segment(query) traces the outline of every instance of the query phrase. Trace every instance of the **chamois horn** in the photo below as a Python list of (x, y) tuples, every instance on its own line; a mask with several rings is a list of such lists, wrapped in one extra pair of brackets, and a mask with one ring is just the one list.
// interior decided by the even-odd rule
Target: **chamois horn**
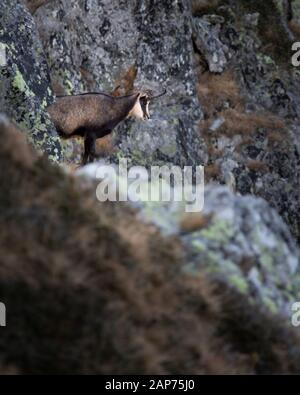
[(164, 92), (156, 96), (151, 96), (151, 100), (156, 99), (157, 99), (163, 96), (167, 93), (167, 89), (165, 89)]

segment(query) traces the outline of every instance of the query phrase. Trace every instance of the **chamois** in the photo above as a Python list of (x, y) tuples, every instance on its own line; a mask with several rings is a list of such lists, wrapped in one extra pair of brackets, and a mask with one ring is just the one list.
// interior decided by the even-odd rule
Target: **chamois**
[(152, 91), (149, 90), (145, 91), (141, 91), (124, 96), (116, 97), (103, 93), (89, 93), (71, 96), (58, 96), (56, 102), (48, 107), (48, 112), (60, 136), (67, 139), (77, 136), (84, 137), (84, 151), (82, 163), (84, 165), (94, 160), (95, 156), (95, 141), (111, 133), (114, 128), (122, 121), (131, 116), (143, 120), (150, 119), (149, 106), (150, 101), (164, 95), (166, 91), (159, 95), (154, 96)]

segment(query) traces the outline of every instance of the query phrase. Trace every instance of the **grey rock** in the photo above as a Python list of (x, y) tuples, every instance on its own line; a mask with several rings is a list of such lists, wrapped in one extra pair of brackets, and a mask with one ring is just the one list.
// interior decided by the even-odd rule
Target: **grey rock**
[[(206, 161), (197, 130), (197, 123), (202, 115), (195, 91), (195, 80), (193, 68), (190, 14), (190, 7), (187, 1), (146, 1), (132, 2), (112, 0), (93, 1), (71, 0), (53, 1), (36, 12), (36, 19), (50, 66), (52, 80), (64, 87), (66, 93), (76, 93), (88, 90), (111, 91), (118, 83), (123, 74), (132, 67), (136, 69), (137, 76), (134, 82), (137, 88), (145, 87), (161, 91), (164, 86), (169, 93), (151, 108), (154, 118), (152, 122), (142, 123), (128, 122), (120, 126), (116, 132), (116, 143), (119, 147), (116, 157), (126, 156), (135, 164), (170, 162), (182, 165), (187, 164), (198, 164)], [(83, 77), (89, 75), (88, 81)]]
[[(247, 297), (248, 302), (264, 309), (268, 313), (284, 317), (285, 321), (289, 322), (291, 315), (291, 305), (300, 299), (300, 250), (289, 229), (277, 212), (269, 206), (265, 200), (251, 196), (239, 196), (233, 193), (226, 187), (211, 185), (206, 185), (204, 192), (204, 207), (200, 213), (186, 214), (186, 201), (157, 202), (149, 200), (148, 195), (143, 195), (139, 202), (128, 202), (139, 210), (139, 218), (143, 221), (155, 224), (165, 236), (178, 236), (183, 243), (186, 254), (185, 263), (182, 269), (184, 273), (195, 276), (203, 269), (214, 278), (226, 284)], [(201, 219), (198, 230), (195, 226), (192, 230), (182, 229), (182, 222), (188, 215), (193, 222), (195, 216), (210, 218), (204, 226)], [(77, 172), (78, 176), (84, 176), (92, 180), (96, 179), (97, 166), (104, 163), (94, 163)], [(115, 167), (117, 174), (117, 189), (122, 190), (123, 186), (122, 178)]]
[(33, 18), (21, 3), (16, 0), (2, 0), (0, 6), (0, 103), (1, 111), (5, 113), (20, 126), (37, 149), (47, 154), (51, 160), (57, 162), (62, 159), (62, 151), (59, 138), (53, 125), (50, 120), (45, 108), (53, 99), (50, 84), (48, 69)]
[(222, 73), (225, 69), (228, 62), (227, 58), (230, 57), (229, 49), (226, 45), (221, 42), (219, 37), (220, 35), (221, 23), (224, 23), (224, 19), (220, 17), (214, 15), (210, 15), (210, 18), (193, 18), (193, 33), (194, 41), (198, 51), (203, 55), (208, 64), (210, 72), (217, 73)]
[(185, 214), (183, 205), (178, 203), (162, 204), (145, 203), (141, 205), (141, 219), (153, 222), (167, 234), (175, 234), (180, 237), (187, 249), (187, 263), (183, 270), (191, 275), (197, 275), (200, 268), (204, 269), (214, 277), (233, 287), (242, 294), (247, 295), (249, 302), (262, 306), (271, 314), (284, 316), (287, 323), (291, 319), (291, 305), (300, 299), (300, 252), (287, 226), (276, 212), (264, 200), (248, 196), (237, 196), (233, 194), (225, 187), (207, 186), (205, 190), (205, 203), (202, 215), (212, 216), (211, 222), (205, 227), (197, 231), (182, 234), (180, 227), (181, 220)]
[(209, 131), (215, 132), (224, 124), (225, 120), (225, 118), (223, 117), (219, 117), (215, 119), (211, 125), (209, 129), (211, 130)]
[[(273, 114), (280, 117), (285, 124), (285, 128), (277, 131), (283, 137), (273, 143), (265, 127), (259, 128), (250, 135), (244, 131), (242, 125), (240, 133), (233, 136), (223, 135), (217, 131), (214, 136), (214, 146), (223, 153), (215, 158), (211, 156), (210, 161), (217, 163), (222, 172), (217, 179), (223, 183), (227, 173), (227, 162), (232, 160), (238, 165), (228, 170), (233, 173), (236, 184), (237, 192), (244, 194), (252, 193), (265, 199), (277, 210), (287, 223), (295, 237), (300, 241), (300, 221), (299, 180), (300, 176), (299, 147), (299, 122), (300, 110), (299, 91), (300, 87), (299, 78), (296, 71), (288, 73), (280, 61), (276, 57), (266, 54), (266, 49), (259, 31), (262, 23), (269, 23), (264, 14), (265, 7), (261, 7), (259, 3), (253, 6), (253, 12), (240, 16), (237, 2), (231, 2), (231, 8), (227, 7), (218, 10), (223, 17), (222, 28), (216, 31), (216, 26), (208, 23), (208, 16), (193, 19), (195, 25), (205, 27), (204, 31), (198, 29), (198, 34), (204, 56), (209, 64), (210, 54), (217, 52), (225, 55), (224, 45), (232, 55), (224, 67), (234, 69), (234, 77), (241, 94), (241, 98), (245, 103), (245, 113), (250, 114), (264, 114), (266, 118)], [(251, 161), (261, 162), (266, 167), (256, 170), (248, 167)], [(283, 28), (282, 33), (282, 42), (289, 42), (290, 36), (285, 37)], [(217, 112), (211, 122), (224, 115)], [(207, 39), (209, 33), (214, 39)], [(249, 138), (252, 142), (244, 143)], [(213, 13), (210, 17), (215, 18)]]

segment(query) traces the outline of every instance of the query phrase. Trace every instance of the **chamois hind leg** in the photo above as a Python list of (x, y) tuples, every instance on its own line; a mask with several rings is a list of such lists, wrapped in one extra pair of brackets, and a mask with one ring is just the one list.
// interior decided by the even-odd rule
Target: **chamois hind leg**
[(85, 137), (84, 144), (84, 153), (82, 163), (82, 165), (86, 165), (88, 163), (93, 161), (95, 157), (95, 141), (96, 139), (94, 135), (93, 134), (89, 134), (87, 133)]

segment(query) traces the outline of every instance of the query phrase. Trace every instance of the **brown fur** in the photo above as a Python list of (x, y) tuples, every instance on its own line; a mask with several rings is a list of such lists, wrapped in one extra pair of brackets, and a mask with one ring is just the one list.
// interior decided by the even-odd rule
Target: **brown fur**
[(241, 296), (236, 294), (224, 284), (209, 279), (200, 268), (197, 276), (184, 275), (182, 269), (186, 255), (178, 239), (162, 237), (155, 227), (142, 224), (137, 218), (135, 211), (122, 204), (97, 204), (94, 200), (94, 190), (83, 190), (77, 180), (70, 178), (42, 158), (38, 158), (25, 141), (25, 137), (12, 127), (0, 122), (0, 138), (6, 144), (0, 144), (0, 166), (6, 170), (0, 173), (0, 301), (5, 303), (7, 308), (7, 328), (0, 328), (0, 369), (2, 373), (17, 372), (25, 374), (74, 373), (148, 374), (153, 373), (181, 374), (204, 373), (299, 373), (299, 338), (291, 331), (281, 327), (281, 318), (271, 319), (257, 307), (251, 307)]
[(48, 111), (56, 127), (61, 134), (66, 137), (81, 134), (83, 130), (87, 131), (92, 130), (96, 131), (104, 129), (106, 130), (116, 126), (111, 124), (117, 123), (126, 118), (138, 99), (138, 94), (117, 98), (106, 94), (85, 94), (87, 95), (67, 96), (59, 97), (54, 104), (48, 107)]
[(92, 73), (82, 66), (79, 69), (81, 76), (86, 86), (89, 91), (92, 91), (96, 89), (96, 82), (95, 78)]
[[(132, 114), (132, 111), (136, 106), (139, 101), (140, 94), (136, 93), (126, 96), (116, 97), (102, 93), (91, 93), (80, 95), (59, 97), (54, 104), (48, 107), (49, 114), (59, 134), (65, 138), (70, 138), (76, 136), (82, 136), (85, 140), (85, 144), (83, 160), (83, 164), (87, 164), (88, 161), (94, 160), (96, 153), (96, 148), (95, 143), (97, 139), (102, 138), (110, 134), (115, 127), (122, 121)], [(139, 107), (141, 111), (141, 118), (143, 114), (141, 107)]]
[(180, 222), (180, 228), (181, 232), (185, 233), (189, 233), (200, 230), (207, 227), (211, 221), (213, 216), (211, 215), (205, 215), (201, 213), (192, 213), (194, 214), (189, 213), (184, 215)]
[(247, 167), (251, 170), (255, 172), (266, 173), (270, 170), (269, 169), (268, 165), (261, 161), (257, 160), (249, 160), (246, 164)]

